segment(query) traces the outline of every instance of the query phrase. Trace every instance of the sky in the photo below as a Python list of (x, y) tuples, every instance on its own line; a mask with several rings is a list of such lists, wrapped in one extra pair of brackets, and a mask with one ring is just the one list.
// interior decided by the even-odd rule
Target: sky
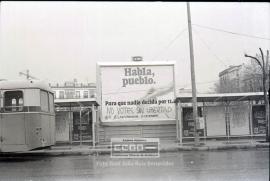
[[(133, 56), (142, 56), (144, 61), (176, 61), (176, 88), (191, 88), (188, 32), (186, 3), (182, 2), (59, 2), (3, 2), (1, 4), (0, 15), (0, 79), (24, 79), (25, 77), (19, 76), (19, 72), (25, 72), (28, 68), (32, 76), (53, 83), (69, 81), (75, 78), (80, 82), (96, 82), (96, 62), (130, 62)], [(244, 57), (244, 53), (255, 56), (260, 47), (265, 51), (270, 49), (270, 3), (256, 3), (238, 2), (232, 3), (218, 2), (214, 3), (206, 2), (190, 2), (194, 50), (195, 72), (198, 92), (207, 92), (212, 91), (213, 85), (218, 79), (218, 73), (225, 69), (230, 65), (237, 65), (251, 61)], [(213, 30), (204, 27), (208, 27), (252, 36), (242, 36)], [(252, 38), (254, 36), (266, 39)]]

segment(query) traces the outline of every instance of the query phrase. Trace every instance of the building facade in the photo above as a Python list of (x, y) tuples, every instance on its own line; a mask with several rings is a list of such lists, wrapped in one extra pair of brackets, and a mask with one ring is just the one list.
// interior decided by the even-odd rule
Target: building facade
[(58, 84), (50, 85), (54, 93), (55, 102), (56, 124), (56, 140), (58, 143), (63, 142), (74, 143), (81, 142), (93, 142), (93, 122), (96, 118), (94, 113), (95, 111), (96, 100), (95, 102), (96, 94), (96, 85), (93, 83), (80, 83), (75, 79), (72, 81), (67, 81), (62, 84), (56, 83)]
[(241, 78), (242, 76), (243, 69), (243, 65), (239, 65), (237, 66), (231, 66), (228, 68), (219, 73), (219, 79), (220, 83), (219, 85), (220, 87), (219, 92), (222, 93), (228, 93), (241, 92), (242, 82)]
[(259, 92), (263, 91), (263, 81), (262, 74), (256, 73), (254, 73), (250, 75), (246, 75), (243, 79), (243, 85), (244, 87), (242, 88), (244, 92)]
[(243, 64), (235, 66), (231, 66), (228, 68), (224, 70), (219, 73), (219, 85), (218, 92), (221, 93), (227, 93), (248, 92), (259, 92), (263, 91), (263, 80), (261, 71), (258, 67), (258, 65), (253, 62), (254, 63), (248, 64), (250, 65)]
[(58, 84), (60, 83), (54, 84), (50, 84), (52, 89), (54, 92), (55, 99), (80, 99), (95, 98), (96, 96), (96, 85), (93, 83), (78, 83), (76, 79), (72, 80), (74, 81), (67, 81), (63, 84)]
[[(263, 98), (263, 92), (254, 92), (252, 93), (236, 93), (214, 94), (201, 94), (197, 95), (198, 107), (198, 130), (200, 138), (209, 139), (228, 139), (246, 137), (252, 138), (257, 137), (265, 137), (266, 131), (266, 127), (265, 108)], [(182, 94), (177, 97), (178, 102), (177, 104), (179, 113), (178, 122), (178, 140), (185, 140), (194, 139), (194, 131), (195, 123), (193, 119), (192, 103), (191, 105), (192, 98), (191, 94)]]

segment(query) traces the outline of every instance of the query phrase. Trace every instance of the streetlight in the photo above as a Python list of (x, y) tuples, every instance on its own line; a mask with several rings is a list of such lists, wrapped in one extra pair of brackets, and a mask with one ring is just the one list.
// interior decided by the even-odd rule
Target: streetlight
[(267, 52), (266, 63), (264, 60), (264, 56), (263, 52), (261, 48), (259, 48), (262, 58), (262, 64), (257, 57), (255, 57), (245, 54), (245, 58), (246, 57), (250, 58), (256, 61), (260, 67), (262, 71), (263, 75), (263, 82), (264, 100), (265, 104), (266, 120), (266, 141), (269, 142), (269, 134), (270, 136), (269, 129), (270, 125), (269, 124), (269, 97), (267, 96), (267, 92), (269, 92), (269, 60), (268, 62), (269, 57), (269, 53), (268, 49)]

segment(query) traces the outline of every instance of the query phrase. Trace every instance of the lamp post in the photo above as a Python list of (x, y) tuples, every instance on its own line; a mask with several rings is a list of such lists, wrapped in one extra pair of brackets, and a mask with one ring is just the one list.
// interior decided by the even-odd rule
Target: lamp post
[(245, 58), (246, 57), (250, 58), (256, 61), (260, 67), (262, 71), (263, 75), (263, 84), (264, 100), (265, 104), (266, 122), (266, 140), (268, 143), (270, 139), (269, 138), (270, 132), (269, 134), (270, 129), (269, 131), (270, 124), (269, 119), (269, 97), (267, 96), (267, 92), (269, 92), (269, 52), (267, 49), (267, 53), (266, 60), (264, 60), (264, 56), (263, 52), (261, 48), (259, 48), (261, 55), (262, 59), (262, 63), (257, 57), (255, 57), (245, 54)]

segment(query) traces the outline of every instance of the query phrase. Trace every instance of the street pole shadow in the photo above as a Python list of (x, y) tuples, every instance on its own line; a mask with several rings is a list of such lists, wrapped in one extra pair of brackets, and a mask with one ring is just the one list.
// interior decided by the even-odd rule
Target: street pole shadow
[(4, 156), (6, 157), (1, 156), (0, 158), (0, 162), (3, 162), (1, 163), (6, 162), (30, 162), (43, 160), (46, 158), (42, 157), (38, 157), (34, 156), (36, 157), (26, 156)]
[(0, 153), (0, 162), (23, 162), (34, 161), (38, 161), (48, 159), (48, 156), (44, 153), (19, 153), (7, 152), (3, 153), (4, 152)]

